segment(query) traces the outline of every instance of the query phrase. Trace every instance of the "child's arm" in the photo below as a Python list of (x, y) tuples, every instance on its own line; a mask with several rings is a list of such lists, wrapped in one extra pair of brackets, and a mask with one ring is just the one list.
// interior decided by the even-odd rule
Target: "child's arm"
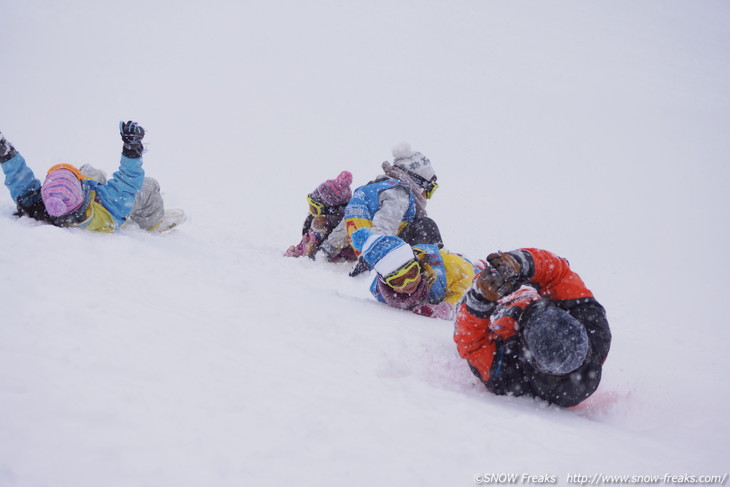
[(40, 192), (41, 182), (34, 175), (31, 169), (27, 167), (23, 156), (19, 154), (10, 142), (6, 138), (0, 131), (0, 165), (5, 175), (5, 184), (10, 191), (12, 199), (15, 203), (20, 205), (22, 210), (25, 204), (31, 206), (36, 203), (40, 197)]
[(114, 218), (117, 224), (120, 225), (124, 223), (128, 217), (134, 204), (137, 193), (141, 190), (144, 180), (145, 173), (142, 167), (142, 157), (132, 158), (122, 156), (119, 169), (105, 185), (99, 185), (95, 187), (99, 203), (107, 209)]
[(531, 267), (529, 274), (530, 282), (536, 285), (541, 295), (561, 300), (592, 297), (593, 295), (581, 279), (578, 274), (571, 270), (568, 261), (546, 250), (531, 248), (526, 248), (516, 251), (528, 256), (527, 267)]
[[(5, 175), (5, 184), (8, 188), (15, 203), (21, 205), (21, 207), (30, 206), (40, 198), (40, 191), (41, 183), (34, 175), (31, 169), (26, 166), (25, 159), (19, 153), (15, 152), (14, 156), (8, 160), (0, 164)], [(28, 201), (28, 196), (34, 196), (33, 201)]]
[(142, 167), (142, 157), (143, 149), (142, 140), (145, 134), (144, 129), (135, 122), (130, 121), (126, 123), (120, 122), (120, 133), (123, 143), (122, 156), (119, 169), (105, 185), (99, 185), (95, 188), (101, 205), (105, 207), (114, 218), (117, 225), (123, 224), (131, 212), (137, 193), (141, 190), (144, 180), (145, 173)]
[(488, 382), (496, 348), (495, 337), (490, 331), (490, 316), (497, 303), (485, 299), (473, 285), (466, 295), (464, 300), (458, 305), (455, 323), (454, 338), (459, 355), (467, 360), (473, 373), (484, 382)]

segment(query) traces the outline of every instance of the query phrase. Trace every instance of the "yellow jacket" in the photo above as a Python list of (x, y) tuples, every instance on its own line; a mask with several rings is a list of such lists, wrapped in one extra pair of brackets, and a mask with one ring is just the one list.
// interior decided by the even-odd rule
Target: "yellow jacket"
[(413, 248), (419, 257), (429, 285), (432, 289), (432, 296), (439, 291), (433, 288), (442, 288), (444, 294), (443, 301), (447, 301), (454, 306), (460, 301), (471, 285), (476, 273), (473, 264), (461, 255), (453, 253), (445, 249), (438, 250), (439, 259), (434, 259), (435, 255), (427, 253), (430, 246), (418, 245)]

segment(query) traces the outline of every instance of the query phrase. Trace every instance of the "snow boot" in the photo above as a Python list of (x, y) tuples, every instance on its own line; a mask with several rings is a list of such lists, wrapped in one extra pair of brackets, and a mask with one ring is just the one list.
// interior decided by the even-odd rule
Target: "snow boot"
[(172, 230), (182, 224), (186, 221), (186, 215), (182, 209), (168, 209), (170, 210), (165, 210), (163, 218), (159, 223), (148, 229), (148, 231), (162, 233)]

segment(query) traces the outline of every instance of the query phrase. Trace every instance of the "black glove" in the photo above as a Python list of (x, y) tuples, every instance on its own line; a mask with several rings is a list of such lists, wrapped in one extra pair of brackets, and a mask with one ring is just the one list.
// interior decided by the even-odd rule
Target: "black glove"
[(515, 257), (509, 253), (498, 252), (496, 253), (492, 253), (487, 256), (487, 260), (491, 266), (499, 272), (505, 280), (510, 279), (516, 280), (520, 277), (522, 270), (520, 262)]
[(335, 248), (327, 239), (320, 244), (316, 250), (311, 256), (312, 260), (316, 260), (322, 256), (324, 256), (329, 262), (339, 253), (339, 249)]
[(16, 151), (12, 145), (4, 136), (0, 131), (0, 163), (4, 163), (16, 155)]
[(370, 270), (369, 266), (364, 260), (361, 255), (351, 270), (348, 275), (351, 277), (355, 277), (365, 272)]
[(133, 158), (137, 158), (141, 157), (144, 148), (142, 142), (145, 132), (143, 128), (135, 122), (129, 121), (125, 123), (120, 120), (120, 134), (124, 143), (122, 153), (126, 157)]
[(489, 301), (495, 301), (517, 289), (521, 278), (521, 265), (517, 259), (508, 253), (499, 252), (490, 254), (486, 257), (490, 267), (485, 268), (478, 276), (475, 281), (476, 290)]

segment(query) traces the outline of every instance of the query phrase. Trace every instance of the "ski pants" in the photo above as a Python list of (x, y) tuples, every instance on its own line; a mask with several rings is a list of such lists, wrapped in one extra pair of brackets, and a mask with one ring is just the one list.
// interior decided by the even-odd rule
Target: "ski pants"
[(530, 364), (525, 351), (525, 347), (520, 336), (514, 336), (499, 343), (495, 352), (495, 360), (492, 365), (489, 381), (485, 383), (488, 390), (497, 395), (510, 395), (519, 396), (526, 395), (540, 398), (562, 407), (570, 407), (578, 404), (594, 393), (600, 383), (602, 371), (602, 364), (599, 354), (594, 353), (591, 348), (582, 366), (569, 374), (558, 376), (543, 373), (538, 371)]
[(428, 217), (414, 219), (407, 225), (396, 235), (402, 239), (411, 246), (419, 244), (435, 244), (443, 248), (443, 243), (440, 231), (435, 221)]

